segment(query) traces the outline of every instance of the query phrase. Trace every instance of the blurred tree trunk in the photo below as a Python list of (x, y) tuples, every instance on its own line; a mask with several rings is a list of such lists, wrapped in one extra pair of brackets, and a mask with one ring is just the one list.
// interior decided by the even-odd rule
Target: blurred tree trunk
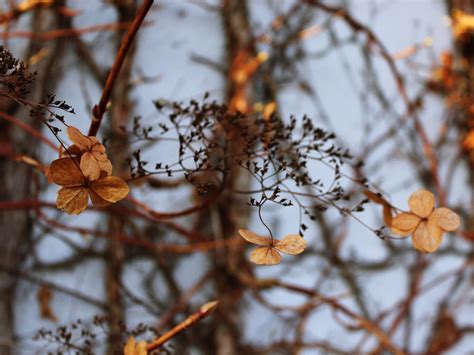
[[(110, 216), (108, 222), (109, 235), (111, 236), (107, 241), (106, 280), (107, 304), (109, 305), (108, 318), (109, 329), (107, 354), (116, 354), (118, 347), (121, 343), (121, 337), (122, 333), (121, 324), (124, 324), (124, 306), (121, 291), (122, 274), (124, 262), (125, 252), (119, 238), (124, 232), (125, 222), (123, 218), (118, 216)], [(132, 44), (112, 92), (110, 114), (110, 138), (109, 143), (112, 149), (108, 150), (111, 161), (118, 162), (114, 166), (114, 175), (122, 176), (129, 172), (125, 163), (128, 156), (128, 142), (127, 135), (119, 128), (126, 126), (133, 112), (133, 104), (129, 96), (132, 78), (132, 71), (136, 49), (136, 45)], [(118, 15), (117, 21), (121, 23), (133, 21), (137, 8), (136, 0), (115, 0), (114, 4)], [(116, 52), (126, 31), (116, 32)], [(138, 39), (133, 42), (137, 43)]]
[[(25, 210), (5, 210), (0, 213), (0, 257), (1, 263), (10, 268), (20, 268), (27, 255), (29, 242), (32, 235), (32, 219), (31, 211)], [(46, 55), (37, 63), (32, 65), (31, 70), (39, 72), (31, 88), (29, 99), (35, 102), (45, 100), (47, 93), (53, 93), (61, 76), (61, 63), (66, 39), (59, 39), (48, 42), (31, 41), (22, 59), (26, 61), (41, 50), (47, 50)], [(39, 190), (39, 181), (38, 176), (30, 167), (0, 156), (0, 201), (13, 201), (27, 199), (34, 199)], [(16, 279), (0, 271), (0, 355), (15, 354), (15, 301)], [(4, 121), (0, 121), (0, 139), (4, 149), (11, 149), (14, 154), (24, 154), (34, 157), (38, 157), (38, 141), (33, 139), (22, 130)], [(63, 20), (57, 11), (58, 7), (63, 5), (63, 1), (58, 1), (52, 8), (35, 10), (32, 17), (31, 28), (33, 32), (43, 32), (61, 27)], [(42, 126), (39, 121), (29, 117), (27, 110), (7, 99), (0, 99), (0, 110), (5, 112), (23, 121), (41, 131)]]
[[(463, 95), (471, 98), (471, 106), (469, 108), (456, 113), (456, 122), (460, 131), (461, 142), (460, 143), (462, 152), (468, 168), (469, 176), (469, 183), (471, 187), (471, 211), (474, 211), (474, 150), (465, 146), (463, 141), (470, 135), (474, 135), (474, 112), (471, 108), (474, 103), (474, 88), (472, 84), (474, 81), (474, 31), (470, 30), (458, 38), (454, 38), (454, 47), (457, 55), (467, 64), (466, 68), (462, 74), (466, 76), (466, 82), (469, 83), (464, 89)], [(468, 15), (474, 16), (474, 0), (446, 0), (449, 15), (452, 17), (455, 9), (459, 10)], [(474, 229), (474, 212), (466, 217), (466, 225), (468, 231)]]
[[(221, 0), (221, 14), (226, 46), (226, 60), (227, 66), (225, 99), (231, 111), (239, 111), (245, 114), (250, 114), (254, 103), (258, 101), (273, 101), (275, 97), (268, 98), (266, 94), (274, 90), (268, 90), (260, 75), (251, 75), (243, 80), (238, 74), (249, 62), (256, 59), (256, 50), (250, 20), (247, 1), (239, 0)], [(242, 294), (242, 286), (235, 274), (236, 269), (243, 263), (242, 254), (229, 249), (218, 251), (214, 254), (214, 266), (216, 277), (215, 292), (220, 304), (218, 310), (220, 316), (215, 318), (212, 351), (218, 355), (232, 355), (241, 354), (243, 350), (241, 343), (242, 338), (239, 319), (239, 297), (235, 296)], [(209, 210), (201, 214), (198, 223), (198, 229), (217, 239), (235, 237), (240, 226), (244, 226), (247, 222), (249, 217), (248, 213), (242, 213), (241, 206), (246, 204), (231, 193), (223, 193), (216, 204), (212, 205)], [(231, 166), (225, 180), (226, 188), (236, 188), (245, 189), (249, 178), (238, 174), (240, 170)], [(230, 127), (222, 133), (235, 137), (229, 142), (226, 159), (230, 165), (234, 164), (232, 156), (241, 149), (243, 143), (237, 131), (234, 135), (228, 131), (235, 128)], [(215, 137), (220, 140), (225, 137)]]

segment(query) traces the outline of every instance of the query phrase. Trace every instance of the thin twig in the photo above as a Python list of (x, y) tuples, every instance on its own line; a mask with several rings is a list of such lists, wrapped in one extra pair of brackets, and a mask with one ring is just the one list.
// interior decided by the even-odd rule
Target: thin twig
[(197, 323), (204, 318), (214, 311), (218, 304), (218, 300), (204, 304), (199, 311), (193, 314), (169, 331), (162, 336), (147, 345), (146, 350), (150, 352), (158, 348), (171, 339), (187, 328)]

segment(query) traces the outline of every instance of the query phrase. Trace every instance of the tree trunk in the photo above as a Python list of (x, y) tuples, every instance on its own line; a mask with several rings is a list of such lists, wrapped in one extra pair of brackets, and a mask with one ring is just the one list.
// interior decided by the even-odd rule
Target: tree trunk
[[(31, 239), (32, 229), (32, 213), (27, 210), (5, 210), (0, 213), (0, 257), (1, 263), (10, 268), (20, 268), (27, 255), (28, 245)], [(38, 175), (29, 167), (0, 154), (0, 201), (14, 201), (35, 198), (38, 188)], [(49, 51), (32, 69), (39, 73), (31, 88), (29, 99), (35, 103), (45, 99), (47, 94), (53, 92), (60, 77), (60, 62), (63, 57), (64, 38), (47, 43)], [(15, 354), (15, 301), (16, 279), (0, 271), (0, 355)], [(38, 155), (39, 145), (37, 140), (33, 139), (22, 130), (8, 122), (0, 121), (0, 140), (2, 144), (2, 148), (10, 150), (15, 154), (24, 154), (34, 157)], [(41, 32), (51, 30), (59, 27), (62, 20), (56, 11), (57, 7), (62, 5), (58, 4), (50, 9), (39, 9), (34, 12), (31, 27), (34, 32)], [(0, 103), (0, 110), (9, 114), (32, 126), (36, 129), (41, 130), (41, 123), (33, 118), (29, 117), (28, 112), (17, 104), (6, 98), (1, 98)], [(46, 46), (42, 42), (31, 41), (24, 56), (25, 60), (36, 54)]]

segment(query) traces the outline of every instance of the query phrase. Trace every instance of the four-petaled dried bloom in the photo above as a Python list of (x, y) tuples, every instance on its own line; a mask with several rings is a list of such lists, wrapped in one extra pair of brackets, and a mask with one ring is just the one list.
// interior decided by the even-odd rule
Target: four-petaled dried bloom
[(147, 351), (146, 348), (147, 344), (146, 342), (142, 340), (137, 343), (134, 337), (132, 336), (130, 337), (129, 337), (126, 344), (124, 348), (124, 355), (147, 355)]
[(250, 261), (260, 265), (274, 265), (280, 263), (281, 259), (281, 255), (278, 251), (288, 254), (296, 255), (303, 252), (307, 245), (306, 241), (298, 234), (291, 234), (286, 236), (281, 240), (271, 239), (260, 236), (253, 232), (241, 229), (239, 233), (245, 240), (253, 244), (260, 245), (260, 246), (253, 250), (250, 257)]
[(49, 172), (50, 179), (55, 183), (63, 187), (59, 190), (56, 203), (58, 209), (62, 210), (69, 214), (79, 214), (85, 210), (87, 206), (89, 198), (96, 207), (103, 207), (121, 200), (128, 194), (129, 189), (125, 181), (118, 177), (101, 175), (99, 179), (92, 181), (86, 178), (79, 166), (79, 162), (71, 158), (61, 158), (52, 162)]
[(69, 154), (80, 156), (80, 167), (85, 177), (91, 181), (96, 180), (100, 177), (102, 171), (111, 176), (112, 170), (112, 165), (106, 154), (105, 147), (98, 141), (96, 137), (83, 135), (77, 128), (70, 126), (67, 130), (68, 138), (75, 144), (68, 148)]
[(454, 212), (448, 208), (443, 207), (434, 209), (435, 198), (433, 194), (429, 191), (423, 189), (413, 193), (410, 197), (408, 201), (410, 212), (402, 212), (393, 218), (390, 228), (394, 234), (405, 237), (413, 234), (412, 244), (414, 248), (420, 251), (428, 253), (436, 251), (441, 244), (443, 233), (456, 230), (460, 224), (460, 217)]

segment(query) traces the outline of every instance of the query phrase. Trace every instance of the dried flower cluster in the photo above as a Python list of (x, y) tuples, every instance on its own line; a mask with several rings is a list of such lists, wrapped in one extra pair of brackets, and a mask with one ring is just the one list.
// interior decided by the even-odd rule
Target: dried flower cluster
[(403, 212), (394, 217), (390, 226), (393, 233), (400, 236), (406, 237), (413, 234), (413, 247), (421, 252), (432, 253), (438, 249), (442, 241), (443, 233), (456, 230), (460, 224), (460, 219), (458, 215), (448, 208), (443, 207), (434, 209), (435, 200), (434, 195), (428, 190), (422, 189), (413, 193), (410, 197), (408, 203), (411, 212)]
[(14, 58), (10, 51), (6, 50), (3, 46), (0, 46), (0, 96), (4, 95), (13, 98), (23, 98), (28, 94), (30, 85), (34, 78), (34, 74), (28, 72), (24, 63), (18, 59)]
[(253, 244), (261, 246), (253, 250), (250, 256), (250, 261), (256, 264), (263, 265), (274, 265), (280, 263), (281, 259), (281, 255), (279, 251), (287, 254), (296, 255), (300, 254), (303, 252), (307, 245), (306, 241), (299, 234), (291, 234), (286, 236), (281, 240), (272, 239), (266, 238), (248, 230), (240, 229), (239, 233), (245, 240)]
[[(68, 157), (56, 159), (52, 162), (49, 171), (49, 176), (52, 181), (62, 187), (58, 192), (56, 204), (59, 209), (64, 211), (69, 214), (81, 214), (87, 207), (89, 198), (96, 207), (104, 207), (112, 203), (116, 203), (126, 197), (129, 191), (128, 187), (124, 180), (119, 177), (112, 176), (112, 165), (106, 154), (105, 147), (94, 137), (84, 136), (76, 127), (69, 127), (67, 131), (69, 138), (74, 144), (66, 150)], [(59, 156), (63, 156), (62, 151)]]

